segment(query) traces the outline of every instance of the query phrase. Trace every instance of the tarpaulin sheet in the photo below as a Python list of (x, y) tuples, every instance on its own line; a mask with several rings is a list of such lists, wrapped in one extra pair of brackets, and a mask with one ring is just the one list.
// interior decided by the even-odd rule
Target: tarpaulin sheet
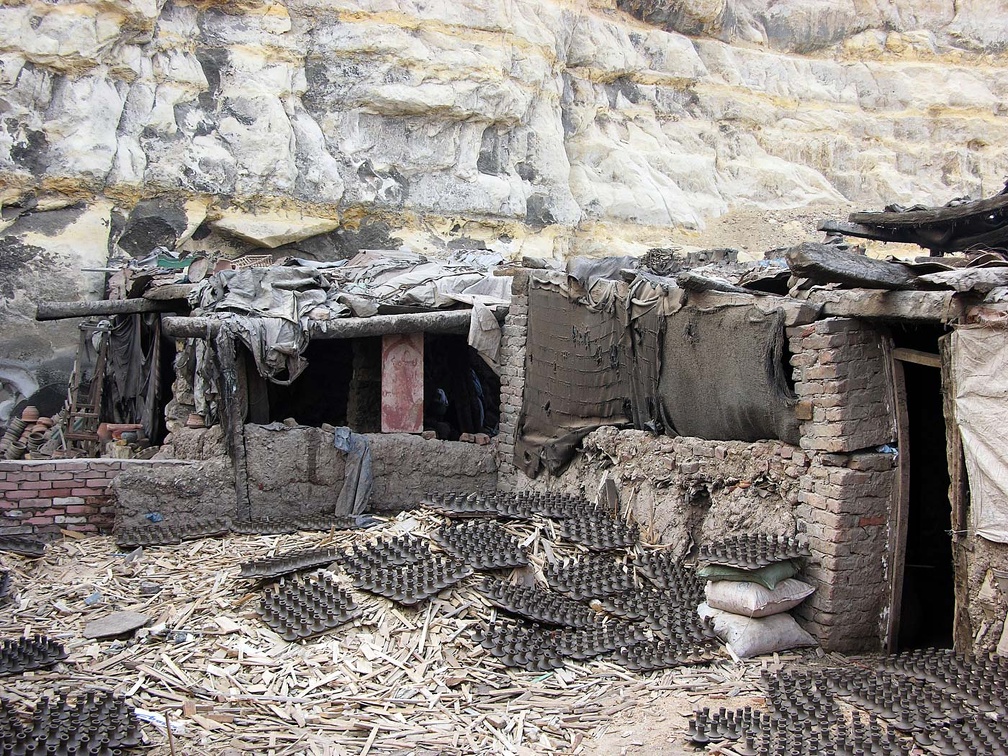
[(613, 312), (595, 311), (571, 301), (561, 290), (531, 286), (529, 296), (526, 378), (522, 415), (515, 448), (515, 464), (533, 478), (544, 467), (554, 474), (560, 472), (573, 455), (573, 447), (590, 431), (601, 426), (630, 423), (628, 383), (622, 366), (625, 361), (622, 325)]
[[(487, 307), (510, 303), (510, 277), (494, 277), (489, 269), (501, 262), (500, 254), (483, 251), (459, 251), (449, 260), (436, 261), (408, 251), (363, 251), (350, 260), (332, 264), (304, 264), (294, 258), (286, 265), (220, 271), (201, 284), (189, 297), (195, 314), (214, 314), (226, 321), (224, 327), (251, 350), (260, 374), (273, 382), (286, 385), (294, 381), (307, 365), (303, 353), (309, 341), (308, 328), (310, 318), (371, 317), (379, 312), (379, 307), (442, 308), (456, 307), (461, 303), (476, 308), (470, 343), (495, 367), (500, 336), (499, 324)], [(202, 396), (206, 386), (199, 386), (197, 391)]]
[(784, 314), (779, 310), (766, 314), (755, 307), (729, 306), (710, 310), (685, 307), (667, 317), (659, 388), (665, 415), (679, 435), (715, 440), (755, 441), (765, 439), (778, 439), (795, 445), (800, 441), (799, 424), (794, 410), (795, 398), (787, 383), (785, 370), (791, 370), (785, 359)]
[(962, 439), (970, 489), (971, 530), (989, 541), (1008, 543), (1008, 456), (1004, 453), (1008, 446), (1008, 342), (1005, 331), (978, 327), (956, 329), (952, 336), (952, 368), (955, 391), (955, 413)]

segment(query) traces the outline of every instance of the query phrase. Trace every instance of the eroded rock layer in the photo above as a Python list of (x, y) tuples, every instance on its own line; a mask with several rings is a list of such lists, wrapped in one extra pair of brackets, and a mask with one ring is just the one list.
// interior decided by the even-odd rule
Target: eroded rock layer
[(744, 245), (754, 252), (810, 233), (814, 212), (842, 215), (853, 205), (869, 207), (994, 193), (1008, 172), (1004, 38), (1008, 3), (973, 0), (688, 0), (674, 3), (643, 0), (470, 0), (460, 3), (389, 0), (178, 2), (152, 0), (55, 3), (25, 0), (0, 7), (0, 329), (0, 419), (15, 400), (63, 377), (75, 326), (40, 328), (31, 321), (34, 301), (98, 296), (109, 253), (142, 257), (155, 247), (241, 253), (261, 247), (325, 259), (403, 243), (428, 252), (484, 244), (507, 255), (633, 252), (678, 241)]

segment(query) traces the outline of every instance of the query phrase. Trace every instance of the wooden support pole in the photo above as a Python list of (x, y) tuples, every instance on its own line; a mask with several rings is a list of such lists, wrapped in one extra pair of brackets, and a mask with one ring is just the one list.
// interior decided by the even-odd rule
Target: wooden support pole
[[(309, 338), (324, 339), (358, 338), (398, 333), (413, 333), (417, 332), (434, 333), (465, 334), (469, 331), (471, 309), (375, 316), (363, 318), (340, 318), (327, 321), (309, 321)], [(162, 320), (162, 331), (165, 335), (177, 338), (206, 338), (215, 336), (224, 321), (209, 317), (193, 317), (165, 316)], [(498, 320), (502, 320), (507, 309), (499, 307), (496, 313)]]
[(152, 312), (165, 312), (177, 309), (177, 305), (166, 301), (155, 301), (142, 298), (131, 298), (129, 299), (89, 301), (71, 302), (42, 302), (37, 305), (36, 321), (45, 321), (72, 318)]
[(807, 301), (821, 306), (823, 314), (827, 316), (873, 318), (907, 321), (930, 321), (946, 323), (961, 319), (965, 314), (966, 300), (955, 292), (949, 291), (893, 291), (871, 290), (815, 290), (808, 293)]

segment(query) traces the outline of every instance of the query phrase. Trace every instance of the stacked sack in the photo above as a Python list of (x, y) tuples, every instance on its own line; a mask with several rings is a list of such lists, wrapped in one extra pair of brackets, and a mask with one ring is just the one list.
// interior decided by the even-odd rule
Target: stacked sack
[(705, 591), (706, 601), (697, 608), (702, 618), (711, 618), (715, 632), (726, 644), (730, 652), (738, 658), (748, 658), (762, 654), (815, 645), (815, 640), (787, 613), (814, 592), (814, 587), (794, 578), (801, 568), (803, 559), (810, 555), (807, 544), (796, 538), (762, 535), (735, 536), (724, 541), (700, 548), (697, 576), (707, 580)]

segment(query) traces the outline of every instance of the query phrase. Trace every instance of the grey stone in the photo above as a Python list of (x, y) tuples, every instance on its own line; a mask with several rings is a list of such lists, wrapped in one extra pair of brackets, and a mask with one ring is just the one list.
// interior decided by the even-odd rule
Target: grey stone
[(116, 637), (130, 633), (146, 625), (151, 620), (147, 615), (128, 611), (114, 613), (88, 623), (85, 627), (83, 632), (84, 638), (95, 639), (100, 639)]

